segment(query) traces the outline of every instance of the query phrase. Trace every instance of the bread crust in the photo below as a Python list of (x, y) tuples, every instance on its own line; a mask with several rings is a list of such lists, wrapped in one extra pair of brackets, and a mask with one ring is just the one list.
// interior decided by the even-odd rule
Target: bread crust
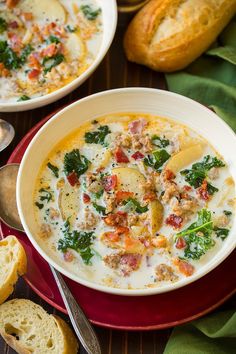
[(27, 259), (25, 251), (21, 244), (15, 236), (9, 235), (4, 239), (0, 241), (0, 248), (2, 256), (5, 252), (5, 259), (11, 255), (7, 254), (12, 252), (12, 259), (6, 264), (4, 264), (4, 259), (1, 259), (1, 268), (5, 265), (8, 269), (7, 270), (7, 274), (3, 282), (4, 283), (0, 283), (0, 304), (2, 303), (10, 296), (14, 289), (14, 286), (18, 279), (18, 277), (26, 273), (27, 269)]
[(126, 32), (124, 39), (124, 47), (128, 60), (145, 65), (155, 70), (166, 72), (176, 71), (184, 68), (202, 54), (215, 40), (224, 27), (227, 25), (236, 12), (236, 0), (217, 0), (219, 3), (217, 14), (212, 12), (212, 8), (213, 4), (212, 0), (206, 0), (200, 4), (198, 0), (196, 2), (195, 15), (199, 15), (199, 19), (194, 18), (190, 11), (185, 13), (185, 17), (181, 18), (183, 26), (182, 30), (171, 33), (171, 28), (166, 25), (166, 29), (170, 31), (170, 35), (163, 38), (156, 41), (154, 37), (164, 20), (171, 22), (171, 20), (175, 17), (181, 6), (190, 0), (151, 0), (134, 18), (131, 22)]

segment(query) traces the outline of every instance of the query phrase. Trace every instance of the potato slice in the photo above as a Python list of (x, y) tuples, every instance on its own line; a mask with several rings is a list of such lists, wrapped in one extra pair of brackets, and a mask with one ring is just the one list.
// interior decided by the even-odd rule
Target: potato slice
[(65, 221), (69, 218), (71, 224), (74, 224), (75, 221), (80, 208), (80, 202), (78, 193), (78, 189), (76, 187), (72, 187), (69, 183), (65, 183), (59, 190), (58, 204), (61, 215), (64, 221)]
[(142, 201), (144, 194), (143, 190), (138, 186), (142, 183), (145, 183), (145, 178), (138, 170), (134, 168), (125, 167), (122, 167), (118, 168), (114, 168), (111, 173), (116, 175), (118, 179), (118, 184), (116, 189), (134, 193), (134, 197), (140, 201)]
[(30, 12), (32, 13), (34, 18), (32, 19), (36, 22), (48, 22), (46, 23), (54, 22), (62, 24), (65, 23), (66, 19), (66, 13), (64, 7), (60, 4), (61, 3), (57, 0), (23, 0), (19, 3), (18, 7), (24, 12)]
[(85, 46), (78, 34), (74, 33), (70, 33), (66, 42), (65, 41), (65, 46), (68, 52), (70, 59), (73, 60), (80, 58), (81, 60), (85, 55)]
[(176, 174), (185, 167), (201, 157), (203, 153), (204, 149), (204, 145), (200, 144), (196, 144), (179, 152), (172, 157), (170, 159), (167, 164), (165, 168), (170, 170), (175, 174)]
[(158, 200), (153, 200), (149, 205), (150, 215), (150, 219), (151, 231), (153, 235), (161, 228), (163, 220), (163, 207), (160, 201)]

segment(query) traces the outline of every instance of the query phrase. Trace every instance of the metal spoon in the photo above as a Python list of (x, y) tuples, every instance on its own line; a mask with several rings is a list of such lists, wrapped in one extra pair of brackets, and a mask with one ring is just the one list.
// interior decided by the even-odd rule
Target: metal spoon
[[(73, 327), (82, 345), (89, 354), (101, 354), (101, 350), (99, 342), (94, 330), (90, 324), (87, 318), (70, 291), (60, 273), (56, 269), (49, 265), (65, 305)], [(9, 164), (0, 168), (0, 220), (1, 220), (10, 227), (19, 231), (24, 231), (18, 214), (16, 200), (16, 182), (19, 164)]]
[(15, 131), (12, 125), (6, 121), (1, 119), (0, 120), (0, 151), (4, 150), (11, 142), (13, 139), (15, 135)]

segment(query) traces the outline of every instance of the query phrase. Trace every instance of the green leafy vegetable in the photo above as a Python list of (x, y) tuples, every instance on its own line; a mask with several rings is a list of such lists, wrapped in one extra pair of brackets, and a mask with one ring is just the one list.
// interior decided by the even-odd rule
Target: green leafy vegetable
[(111, 133), (111, 132), (108, 126), (106, 125), (104, 126), (100, 126), (97, 131), (90, 132), (86, 132), (84, 136), (86, 144), (87, 143), (91, 143), (104, 145), (105, 143), (105, 139), (108, 134)]
[(1, 16), (0, 18), (0, 34), (4, 32), (5, 30), (6, 32), (6, 30), (8, 26), (7, 27), (7, 23)]
[(159, 136), (155, 135), (151, 138), (153, 144), (159, 147), (159, 148), (163, 148), (168, 146), (170, 143), (171, 142), (167, 139), (160, 138)]
[(93, 197), (96, 199), (100, 199), (104, 192), (104, 191), (102, 188), (99, 192), (93, 193)]
[(152, 152), (152, 156), (150, 155), (144, 158), (144, 164), (151, 167), (156, 170), (159, 170), (160, 168), (170, 157), (169, 153), (166, 150), (162, 149), (161, 150), (157, 150)]
[(40, 209), (42, 209), (44, 206), (45, 205), (38, 202), (35, 202), (35, 205)]
[(68, 218), (65, 224), (64, 225), (64, 229), (63, 231), (64, 237), (58, 240), (58, 250), (60, 250), (64, 253), (66, 252), (68, 248), (74, 250), (79, 253), (85, 264), (90, 265), (91, 265), (91, 259), (94, 255), (90, 247), (93, 243), (93, 241), (95, 237), (93, 232), (79, 232), (75, 230), (74, 231), (70, 231), (70, 224)]
[(59, 176), (59, 168), (58, 167), (53, 165), (49, 162), (48, 164), (47, 162), (47, 167), (51, 170), (55, 177), (58, 178)]
[(61, 43), (60, 39), (57, 37), (53, 35), (51, 35), (47, 38), (46, 43), (49, 44), (53, 43), (57, 44)]
[(106, 208), (103, 206), (99, 205), (94, 202), (93, 205), (93, 206), (98, 213), (104, 215), (106, 215)]
[(232, 215), (232, 212), (227, 210), (225, 210), (223, 211), (226, 216), (228, 216)]
[(53, 67), (57, 66), (58, 65), (65, 60), (65, 58), (63, 54), (58, 54), (52, 57), (44, 57), (42, 64), (44, 68), (44, 72), (45, 74), (51, 71)]
[(41, 201), (47, 200), (46, 201), (48, 202), (52, 200), (53, 200), (53, 196), (52, 191), (51, 191), (48, 189), (42, 188), (38, 191), (41, 193), (40, 200)]
[(211, 212), (205, 209), (198, 212), (198, 217), (197, 221), (192, 224), (186, 229), (176, 235), (175, 237), (176, 241), (179, 237), (183, 237), (186, 243), (186, 247), (184, 250), (184, 257), (188, 259), (192, 259), (197, 260), (201, 258), (207, 251), (215, 245), (215, 241), (212, 238), (213, 226), (213, 222), (211, 216)]
[[(185, 176), (185, 181), (195, 188), (197, 188), (201, 186), (203, 182), (207, 177), (207, 174), (210, 169), (214, 167), (224, 167), (225, 165), (223, 162), (216, 157), (212, 157), (208, 155), (204, 157), (202, 162), (199, 162), (192, 165), (191, 169), (187, 169), (180, 172), (182, 174), (181, 175)], [(210, 195), (214, 194), (218, 189), (208, 182), (207, 183), (207, 189)]]
[(64, 171), (66, 175), (68, 175), (73, 172), (75, 172), (76, 173), (78, 177), (87, 171), (87, 170), (89, 166), (90, 162), (85, 156), (81, 155), (79, 149), (74, 149), (70, 152), (65, 154), (64, 159)]
[(31, 52), (34, 50), (32, 46), (29, 44), (25, 46), (21, 53), (20, 60), (20, 65), (21, 67), (24, 63), (25, 64), (26, 61)]
[(89, 5), (83, 5), (82, 4), (81, 9), (84, 15), (87, 19), (92, 21), (93, 19), (94, 21), (101, 12), (101, 10), (99, 7), (97, 10), (93, 10), (91, 6)]
[(222, 241), (227, 238), (227, 237), (229, 233), (229, 229), (224, 228), (214, 227), (214, 231), (215, 231), (217, 237), (220, 237)]
[(26, 95), (21, 95), (23, 96), (19, 97), (18, 101), (17, 99), (18, 102), (23, 101), (30, 100), (30, 97)]
[(148, 211), (148, 207), (147, 205), (145, 206), (141, 206), (139, 202), (136, 200), (132, 198), (128, 198), (125, 202), (124, 200), (124, 204), (127, 211), (129, 210), (130, 211), (134, 211), (140, 214), (143, 213), (147, 212)]
[(69, 25), (67, 25), (66, 28), (67, 31), (71, 33), (75, 32), (77, 29), (77, 27), (73, 27)]
[(0, 62), (3, 63), (6, 68), (10, 70), (13, 69), (17, 69), (19, 68), (25, 63), (28, 56), (31, 52), (33, 49), (31, 45), (27, 45), (22, 51), (20, 57), (18, 57), (16, 53), (9, 47), (7, 42), (5, 41), (0, 41)]

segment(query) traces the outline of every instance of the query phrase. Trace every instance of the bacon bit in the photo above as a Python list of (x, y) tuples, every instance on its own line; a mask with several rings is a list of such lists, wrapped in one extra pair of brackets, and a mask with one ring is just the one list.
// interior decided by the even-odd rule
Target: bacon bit
[(31, 70), (28, 74), (28, 77), (30, 80), (35, 79), (38, 77), (41, 71), (37, 69), (35, 69)]
[(15, 29), (19, 27), (18, 23), (16, 22), (18, 21), (13, 21), (9, 23), (8, 26), (9, 27), (13, 29)]
[(167, 240), (165, 236), (161, 235), (157, 236), (157, 237), (152, 239), (152, 244), (154, 247), (161, 248), (165, 248), (167, 245)]
[(115, 150), (115, 154), (114, 152), (115, 156), (116, 162), (121, 163), (128, 163), (129, 161), (128, 157), (126, 155), (123, 150), (119, 147)]
[(116, 194), (116, 201), (119, 203), (130, 198), (134, 197), (134, 193), (132, 192), (121, 191), (117, 191)]
[(63, 257), (66, 262), (72, 262), (74, 258), (74, 256), (72, 252), (70, 251), (68, 251), (64, 253)]
[(112, 175), (110, 176), (106, 176), (102, 179), (102, 183), (104, 187), (105, 191), (110, 191), (114, 189), (117, 185), (117, 177), (116, 175)]
[(83, 201), (85, 204), (89, 203), (91, 199), (89, 195), (85, 193), (83, 193)]
[(120, 239), (120, 235), (116, 232), (105, 232), (103, 235), (103, 237), (112, 242), (118, 242)]
[(7, 69), (5, 67), (3, 63), (0, 63), (0, 76), (3, 77), (8, 77), (10, 75), (10, 71)]
[(187, 201), (190, 197), (188, 193), (182, 192), (184, 193), (180, 193), (180, 198), (183, 199), (187, 199)]
[(175, 174), (169, 169), (166, 169), (165, 172), (165, 179), (167, 180), (171, 180), (175, 178)]
[(194, 272), (195, 268), (189, 263), (186, 261), (178, 259), (176, 259), (173, 261), (175, 265), (180, 269), (178, 270), (186, 276), (191, 276)]
[(187, 192), (192, 190), (192, 187), (187, 185), (184, 185), (183, 187), (184, 191), (188, 191)]
[(143, 198), (144, 201), (153, 201), (157, 199), (157, 196), (155, 192), (148, 192), (150, 193), (146, 193)]
[(183, 237), (179, 237), (176, 243), (175, 247), (178, 249), (182, 249), (186, 247), (186, 242)]
[(115, 232), (119, 235), (126, 234), (128, 234), (130, 231), (128, 227), (118, 226), (120, 227), (117, 227)]
[(204, 180), (201, 187), (199, 189), (198, 187), (197, 193), (201, 199), (205, 200), (205, 201), (209, 200), (210, 196), (208, 191), (207, 188), (207, 182), (208, 181)]
[(124, 265), (131, 269), (127, 269), (123, 268), (122, 270), (124, 275), (129, 275), (130, 271), (138, 269), (139, 266), (141, 261), (141, 256), (140, 254), (136, 254), (128, 253), (121, 256), (120, 265)]
[(23, 18), (27, 21), (31, 21), (33, 18), (33, 14), (30, 12), (23, 12), (22, 14)]
[(128, 126), (131, 133), (134, 134), (141, 134), (144, 128), (147, 124), (147, 121), (144, 119), (140, 119), (138, 120), (132, 121)]
[(12, 8), (16, 6), (19, 1), (20, 0), (6, 0), (6, 4), (8, 8)]
[(42, 42), (43, 42), (44, 39), (41, 33), (39, 26), (37, 24), (33, 24), (32, 27), (32, 32), (36, 35), (37, 35), (39, 41)]
[(132, 156), (131, 154), (131, 157), (136, 160), (143, 159), (144, 157), (144, 155), (140, 152), (139, 151), (135, 152)]
[(143, 245), (140, 241), (140, 240), (132, 238), (128, 233), (126, 233), (124, 239), (124, 246), (126, 250), (132, 252), (132, 250), (136, 250), (135, 251), (141, 247), (143, 247)]
[(41, 67), (41, 65), (39, 61), (39, 57), (38, 53), (35, 52), (35, 53), (30, 54), (29, 58), (28, 56), (28, 62), (29, 66), (34, 68), (36, 69), (40, 69)]
[(20, 37), (16, 34), (12, 32), (8, 32), (8, 37), (10, 40), (12, 49), (16, 52), (19, 53), (21, 50), (22, 46), (22, 42)]
[(58, 49), (58, 48), (56, 44), (54, 43), (51, 44), (41, 51), (40, 55), (42, 56), (40, 57), (53, 57), (56, 53), (57, 55)]
[(170, 214), (166, 219), (165, 222), (166, 224), (171, 226), (172, 227), (176, 229), (180, 228), (182, 226), (183, 218), (180, 216), (178, 216), (174, 214)]
[(127, 213), (123, 212), (119, 211), (121, 212), (114, 213), (116, 214), (111, 214), (106, 217), (103, 219), (106, 224), (110, 226), (114, 226), (127, 225)]
[(79, 185), (80, 184), (79, 181), (78, 177), (76, 173), (76, 171), (75, 173), (74, 171), (70, 173), (67, 177), (67, 179), (70, 185), (73, 187), (76, 185)]

